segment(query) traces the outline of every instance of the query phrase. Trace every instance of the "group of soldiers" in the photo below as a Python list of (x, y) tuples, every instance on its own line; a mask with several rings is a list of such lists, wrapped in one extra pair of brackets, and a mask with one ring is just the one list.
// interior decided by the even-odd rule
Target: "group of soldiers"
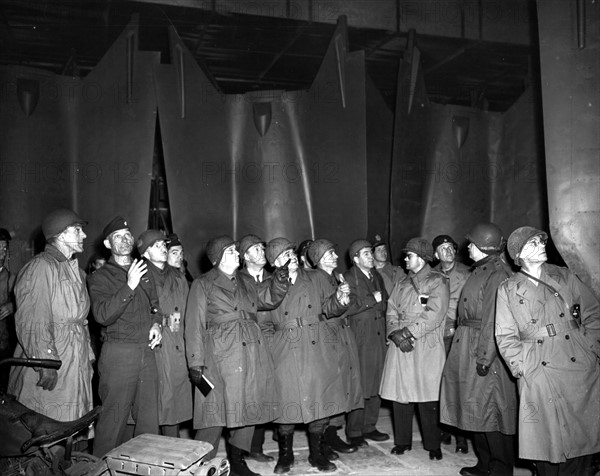
[[(591, 456), (600, 450), (600, 374), (599, 365), (600, 311), (597, 299), (569, 270), (546, 263), (546, 233), (528, 226), (516, 229), (506, 241), (497, 224), (478, 224), (466, 235), (472, 268), (456, 261), (458, 245), (450, 236), (440, 235), (431, 242), (417, 236), (402, 248), (407, 272), (389, 262), (387, 245), (378, 235), (373, 242), (358, 238), (349, 245), (350, 270), (339, 274), (336, 245), (327, 239), (307, 240), (298, 246), (283, 236), (267, 241), (251, 233), (238, 241), (223, 235), (208, 241), (205, 251), (213, 267), (188, 285), (183, 264), (183, 246), (176, 235), (165, 236), (160, 230), (146, 230), (135, 240), (126, 220), (117, 216), (103, 229), (103, 242), (112, 257), (86, 278), (74, 255), (83, 251), (85, 221), (70, 209), (59, 209), (47, 215), (42, 227), (48, 246), (20, 271), (15, 287), (18, 346), (14, 355), (62, 359), (61, 370), (14, 368), (8, 388), (25, 406), (64, 422), (78, 418), (92, 408), (93, 353), (87, 323), (88, 314), (102, 327), (98, 392), (103, 408), (95, 428), (94, 453), (100, 457), (136, 434), (151, 433), (178, 436), (180, 423), (193, 418), (196, 439), (211, 443), (216, 454), (223, 428), (233, 475), (254, 476), (245, 459), (274, 460), (263, 452), (265, 425), (272, 423), (279, 450), (274, 473), (288, 473), (294, 465), (293, 441), (296, 424), (308, 425), (309, 463), (323, 473), (335, 471), (339, 453), (349, 453), (390, 436), (376, 429), (382, 399), (393, 401), (394, 455), (412, 450), (412, 424), (415, 410), (419, 412), (424, 448), (432, 461), (442, 460), (441, 443), (454, 434), (457, 452), (468, 452), (466, 435), (471, 436), (478, 460), (476, 466), (461, 468), (460, 475), (511, 475), (514, 467), (514, 436), (518, 431), (519, 457), (536, 461), (540, 475), (583, 474), (591, 467)], [(515, 273), (506, 259), (505, 248), (520, 272)], [(337, 434), (345, 426), (347, 442)], [(132, 257), (135, 247), (141, 259)]]

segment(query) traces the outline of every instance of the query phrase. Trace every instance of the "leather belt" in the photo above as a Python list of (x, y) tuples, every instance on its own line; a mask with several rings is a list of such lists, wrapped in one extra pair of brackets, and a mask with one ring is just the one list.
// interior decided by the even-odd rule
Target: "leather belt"
[(481, 324), (483, 323), (479, 320), (475, 320), (463, 319), (458, 321), (458, 327), (463, 326), (477, 329), (481, 329)]
[(539, 339), (543, 338), (552, 337), (569, 331), (575, 329), (579, 328), (579, 326), (575, 320), (569, 319), (568, 321), (549, 324), (536, 330), (533, 334), (521, 335), (521, 342), (534, 342)]
[(313, 315), (311, 316), (307, 316), (294, 318), (288, 320), (283, 323), (275, 323), (274, 327), (275, 331), (288, 330), (292, 330), (292, 329), (309, 325), (328, 320), (322, 315)]

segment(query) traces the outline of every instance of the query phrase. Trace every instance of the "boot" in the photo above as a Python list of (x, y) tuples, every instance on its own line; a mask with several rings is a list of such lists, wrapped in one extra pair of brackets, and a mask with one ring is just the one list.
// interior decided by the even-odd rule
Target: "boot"
[(77, 420), (68, 422), (57, 421), (34, 411), (30, 410), (20, 414), (18, 418), (25, 427), (32, 433), (32, 437), (22, 445), (21, 450), (23, 453), (32, 446), (41, 446), (56, 443), (68, 437), (73, 435), (86, 428), (95, 420), (103, 408), (98, 406)]
[[(333, 426), (329, 426), (325, 431), (324, 437), (326, 441), (332, 452), (351, 453), (357, 451), (357, 447), (346, 443), (338, 436), (337, 429)], [(338, 456), (335, 459), (339, 458), (339, 454)], [(331, 460), (333, 458), (328, 458)]]
[(252, 471), (247, 465), (243, 455), (243, 450), (232, 445), (228, 445), (229, 447), (229, 456), (231, 472), (230, 471), (230, 476), (261, 476), (260, 474)]
[(309, 433), (309, 456), (308, 460), (311, 466), (315, 467), (322, 472), (331, 472), (336, 471), (337, 468), (335, 464), (329, 461), (325, 455), (325, 441), (324, 434), (320, 433)]
[(293, 433), (288, 434), (279, 434), (278, 440), (279, 452), (278, 460), (274, 469), (274, 473), (278, 474), (282, 474), (290, 471), (294, 464), (293, 445)]

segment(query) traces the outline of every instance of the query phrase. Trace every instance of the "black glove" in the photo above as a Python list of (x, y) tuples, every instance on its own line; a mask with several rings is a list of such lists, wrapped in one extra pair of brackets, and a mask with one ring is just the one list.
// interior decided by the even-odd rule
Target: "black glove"
[(476, 366), (476, 371), (479, 376), (484, 377), (488, 374), (489, 370), (489, 367), (483, 364), (477, 363)]
[(51, 391), (55, 388), (58, 378), (58, 374), (57, 370), (53, 369), (42, 368), (37, 372), (41, 375), (36, 385), (41, 387), (45, 390)]
[(289, 280), (289, 270), (287, 266), (283, 266), (278, 268), (273, 272), (273, 273), (276, 280), (281, 283), (288, 282)]
[(401, 330), (396, 330), (389, 335), (389, 339), (397, 346), (395, 347), (400, 347), (401, 341), (402, 343)]
[(413, 343), (415, 338), (407, 327), (405, 327), (392, 333), (389, 337), (400, 350), (405, 353), (410, 352), (415, 349)]
[(197, 366), (195, 367), (190, 367), (189, 370), (189, 377), (191, 381), (195, 386), (199, 385), (202, 380), (203, 373), (206, 367), (202, 366)]

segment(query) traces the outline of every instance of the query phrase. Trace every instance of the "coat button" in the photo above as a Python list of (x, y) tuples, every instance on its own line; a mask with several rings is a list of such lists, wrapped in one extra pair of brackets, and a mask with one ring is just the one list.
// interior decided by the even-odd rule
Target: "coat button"
[(565, 335), (565, 339), (568, 340), (570, 339), (570, 337), (567, 333), (567, 335)]
[(466, 296), (463, 300), (465, 303), (467, 300)]
[(312, 306), (310, 303), (308, 306), (309, 309), (313, 307)]
[(537, 344), (541, 344), (539, 345), (543, 344), (543, 339), (538, 339), (537, 342)]
[(519, 301), (520, 304), (523, 304), (524, 302), (523, 298), (522, 300), (521, 298)]
[(243, 344), (241, 345), (246, 346), (246, 343), (244, 342), (241, 343)]
[(543, 361), (541, 362), (543, 366), (546, 366), (547, 362), (545, 361)]
[(531, 322), (533, 324), (534, 324), (538, 321), (535, 319), (531, 319), (530, 323)]
[(575, 357), (571, 357), (571, 361), (574, 362), (576, 361), (576, 358)]
[(559, 317), (562, 317), (560, 318), (564, 317), (565, 313), (564, 315), (564, 312), (561, 312), (559, 315)]
[(316, 344), (316, 341), (313, 340), (312, 343), (313, 345)]
[(237, 305), (234, 309), (236, 312), (238, 309)]
[(287, 310), (286, 312), (285, 310), (284, 315), (286, 315), (287, 317), (288, 313)]

